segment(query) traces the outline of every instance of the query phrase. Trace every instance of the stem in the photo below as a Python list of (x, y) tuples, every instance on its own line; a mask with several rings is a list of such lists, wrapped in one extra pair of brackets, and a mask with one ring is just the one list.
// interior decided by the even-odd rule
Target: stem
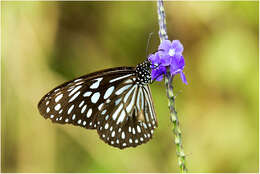
[[(186, 157), (184, 151), (182, 143), (182, 136), (178, 117), (177, 112), (175, 108), (175, 98), (176, 98), (173, 92), (173, 87), (172, 83), (173, 77), (170, 73), (169, 69), (168, 67), (167, 72), (167, 73), (165, 77), (165, 83), (168, 100), (168, 105), (170, 112), (170, 119), (173, 124), (173, 131), (175, 139), (174, 142), (176, 145), (176, 152), (177, 156), (178, 164), (181, 170), (181, 172), (187, 172), (186, 161), (185, 162)], [(166, 24), (165, 11), (164, 12), (163, 2), (162, 0), (158, 0), (157, 6), (158, 10), (159, 31), (159, 35), (161, 43), (164, 40), (168, 39)]]

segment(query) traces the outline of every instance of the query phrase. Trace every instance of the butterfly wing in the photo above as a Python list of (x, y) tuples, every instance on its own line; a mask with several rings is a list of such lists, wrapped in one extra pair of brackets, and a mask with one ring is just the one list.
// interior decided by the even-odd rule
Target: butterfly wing
[(54, 123), (71, 124), (89, 129), (97, 129), (98, 132), (101, 139), (110, 145), (120, 148), (135, 147), (150, 140), (152, 137), (153, 131), (157, 126), (157, 122), (152, 101), (150, 89), (148, 85), (137, 84), (136, 79), (135, 68), (129, 67), (119, 67), (105, 70), (86, 75), (65, 83), (57, 87), (44, 96), (39, 102), (38, 107), (41, 115), (52, 120)]
[(145, 143), (151, 139), (154, 130), (157, 126), (157, 122), (153, 104), (150, 89), (148, 85), (139, 85), (135, 83), (136, 78), (135, 77), (127, 79), (121, 82), (119, 86), (111, 93), (111, 97), (107, 100), (101, 110), (101, 115), (97, 117), (97, 130), (99, 134), (101, 139), (110, 145), (117, 147), (121, 149), (129, 147), (135, 147), (141, 144)]
[(116, 68), (113, 68), (93, 73), (80, 77), (65, 83), (57, 87), (44, 96), (40, 101), (38, 105), (38, 108), (42, 116), (47, 119), (47, 118), (51, 119), (53, 123), (71, 124), (89, 129), (95, 129), (97, 125), (96, 124), (96, 119), (104, 102), (105, 92), (112, 86), (117, 87), (121, 82), (123, 80), (127, 78), (134, 77), (134, 72), (135, 72), (133, 67), (120, 67)]

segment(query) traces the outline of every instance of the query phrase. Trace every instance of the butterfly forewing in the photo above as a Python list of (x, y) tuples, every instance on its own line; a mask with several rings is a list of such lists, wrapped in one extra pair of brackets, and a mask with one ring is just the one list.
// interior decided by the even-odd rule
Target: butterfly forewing
[[(78, 78), (71, 81), (65, 83), (57, 87), (44, 96), (39, 103), (38, 106), (40, 113), (46, 118), (50, 118), (53, 122), (62, 124), (69, 123), (87, 128), (92, 129), (96, 128), (96, 116), (99, 112), (100, 108), (104, 102), (104, 97), (105, 93), (110, 86), (117, 86), (123, 79), (128, 77), (133, 76), (133, 68), (129, 67), (124, 67), (122, 68), (115, 68), (94, 73), (84, 76)], [(111, 81), (114, 79), (118, 79), (118, 81)]]

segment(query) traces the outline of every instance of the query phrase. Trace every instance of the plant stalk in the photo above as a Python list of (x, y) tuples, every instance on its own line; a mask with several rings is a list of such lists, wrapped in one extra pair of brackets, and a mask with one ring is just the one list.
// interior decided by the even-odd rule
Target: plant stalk
[[(170, 112), (170, 119), (173, 125), (173, 133), (175, 138), (174, 142), (176, 145), (176, 150), (178, 165), (180, 168), (182, 173), (186, 172), (188, 171), (186, 165), (186, 157), (184, 151), (184, 149), (182, 143), (182, 133), (180, 127), (179, 121), (176, 109), (175, 108), (175, 99), (176, 97), (173, 92), (173, 87), (172, 83), (173, 77), (170, 73), (169, 69), (168, 67), (167, 73), (165, 77), (165, 83), (166, 91), (168, 99), (168, 105)], [(158, 13), (159, 33), (160, 41), (167, 40), (168, 38), (166, 25), (166, 21), (165, 12), (162, 0), (158, 0), (157, 3)]]

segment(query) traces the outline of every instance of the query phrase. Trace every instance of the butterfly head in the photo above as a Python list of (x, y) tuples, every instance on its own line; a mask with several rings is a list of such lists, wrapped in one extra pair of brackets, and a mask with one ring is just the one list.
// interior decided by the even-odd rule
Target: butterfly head
[(139, 64), (136, 66), (136, 70), (134, 71), (136, 71), (137, 81), (136, 79), (137, 84), (144, 85), (148, 84), (152, 82), (151, 77), (151, 67), (150, 69), (151, 63), (147, 60), (146, 59), (143, 63)]

